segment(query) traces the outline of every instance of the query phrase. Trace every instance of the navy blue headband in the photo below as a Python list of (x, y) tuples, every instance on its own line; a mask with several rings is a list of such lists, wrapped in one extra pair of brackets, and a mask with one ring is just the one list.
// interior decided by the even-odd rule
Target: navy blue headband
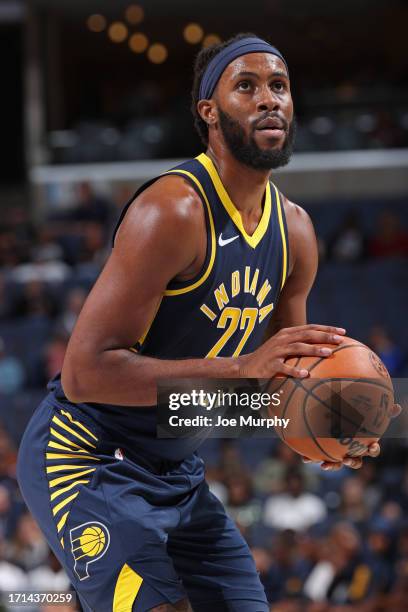
[(200, 84), (199, 99), (210, 99), (221, 76), (227, 66), (235, 59), (243, 55), (257, 52), (273, 54), (280, 58), (288, 69), (285, 59), (277, 49), (265, 41), (257, 37), (247, 37), (234, 42), (223, 49), (210, 61), (204, 73)]

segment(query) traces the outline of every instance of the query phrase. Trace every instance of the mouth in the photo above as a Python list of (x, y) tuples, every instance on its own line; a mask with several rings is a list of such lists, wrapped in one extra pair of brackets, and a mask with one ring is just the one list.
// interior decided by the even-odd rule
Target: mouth
[(266, 136), (275, 138), (280, 137), (285, 134), (285, 128), (283, 122), (279, 118), (273, 117), (268, 117), (260, 122), (256, 127), (256, 131), (262, 132)]
[(285, 134), (285, 130), (281, 128), (257, 128), (256, 132), (257, 131), (261, 133), (265, 136), (268, 137), (277, 138), (281, 137)]

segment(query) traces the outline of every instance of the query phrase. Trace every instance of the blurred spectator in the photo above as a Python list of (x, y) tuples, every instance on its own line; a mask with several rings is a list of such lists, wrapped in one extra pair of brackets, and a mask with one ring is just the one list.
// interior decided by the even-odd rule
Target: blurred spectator
[(226, 482), (227, 490), (226, 510), (229, 515), (241, 529), (241, 531), (245, 531), (260, 521), (262, 514), (261, 502), (254, 496), (253, 491), (252, 478), (248, 475), (244, 474), (238, 475), (229, 476)]
[(303, 588), (303, 592), (307, 598), (315, 602), (323, 602), (327, 600), (327, 594), (330, 586), (334, 578), (335, 572), (335, 568), (330, 559), (330, 546), (327, 538), (318, 542), (312, 538), (316, 549), (316, 555), (315, 562), (305, 581)]
[(368, 563), (372, 576), (373, 587), (377, 593), (387, 593), (390, 591), (395, 579), (394, 560), (394, 548), (393, 544), (394, 536), (394, 530), (390, 522), (383, 518), (376, 518), (370, 522), (367, 542), (369, 554), (368, 559)]
[(6, 547), (6, 543), (3, 539), (0, 532), (0, 593), (8, 591), (24, 591), (28, 585), (27, 575), (21, 568), (16, 566), (15, 564), (5, 560), (4, 555)]
[(15, 357), (8, 354), (6, 350), (4, 341), (0, 337), (0, 394), (5, 394), (7, 395), (15, 393), (22, 388), (25, 378), (25, 372), (22, 363)]
[(82, 265), (86, 263), (95, 263), (94, 274), (98, 274), (100, 268), (105, 261), (107, 254), (103, 225), (93, 222), (89, 222), (83, 228), (81, 244), (77, 262)]
[(286, 474), (286, 491), (272, 496), (266, 501), (263, 518), (264, 523), (268, 526), (280, 529), (291, 529), (295, 531), (299, 531), (307, 529), (316, 523), (325, 519), (327, 514), (326, 506), (322, 500), (316, 495), (305, 491), (305, 486), (304, 479), (301, 472), (296, 468), (290, 468)]
[(22, 286), (20, 295), (16, 297), (13, 309), (15, 316), (20, 317), (42, 317), (46, 319), (50, 318), (54, 318), (57, 313), (57, 305), (54, 299), (44, 283), (39, 280), (33, 280), (26, 283)]
[(401, 222), (398, 216), (393, 211), (384, 211), (379, 217), (377, 225), (377, 233), (373, 236), (369, 242), (369, 252), (372, 257), (408, 257), (408, 232), (401, 226)]
[(354, 603), (355, 604), (362, 601), (368, 597), (372, 583), (372, 573), (363, 556), (360, 536), (355, 528), (351, 524), (344, 522), (340, 522), (332, 528), (329, 538), (329, 548), (328, 546), (329, 559), (334, 569), (334, 576), (327, 592), (327, 600), (338, 605)]
[(0, 231), (0, 268), (4, 271), (13, 271), (17, 265), (28, 259), (28, 255), (22, 245), (18, 241), (17, 237), (11, 230)]
[(245, 473), (247, 469), (238, 445), (235, 440), (225, 439), (226, 440), (221, 440), (219, 465), (222, 476), (226, 480), (232, 476), (239, 476), (243, 473)]
[(380, 357), (392, 377), (396, 377), (402, 374), (406, 360), (403, 352), (399, 346), (392, 340), (384, 327), (378, 324), (377, 326), (373, 327), (369, 336), (368, 344)]
[(329, 257), (335, 261), (344, 262), (355, 262), (360, 260), (364, 257), (366, 249), (366, 238), (362, 229), (357, 212), (353, 211), (348, 214), (339, 228), (329, 242)]
[(4, 484), (5, 483), (11, 486), (16, 485), (15, 474), (16, 452), (12, 440), (1, 423), (0, 424), (0, 483)]
[(403, 512), (401, 506), (397, 503), (393, 501), (386, 501), (381, 507), (379, 513), (380, 518), (384, 519), (392, 526), (396, 529), (400, 526), (403, 516)]
[(362, 481), (358, 476), (354, 476), (345, 479), (342, 485), (341, 492), (341, 503), (340, 507), (342, 519), (343, 518), (356, 524), (363, 524), (369, 518), (369, 510), (365, 496), (365, 492)]
[(13, 539), (9, 542), (6, 553), (8, 560), (19, 566), (25, 571), (29, 571), (45, 563), (48, 557), (49, 549), (44, 537), (40, 529), (32, 516), (29, 512), (24, 512), (19, 518)]
[(372, 594), (373, 586), (373, 574), (362, 551), (362, 545), (360, 537), (356, 529), (347, 522), (339, 522), (332, 528), (328, 538), (322, 544), (320, 558), (306, 579), (303, 592), (314, 602), (323, 602), (328, 601), (335, 606), (323, 607), (310, 607), (316, 612), (320, 611), (343, 610), (348, 610), (347, 604), (353, 604), (358, 606), (357, 608), (351, 607), (350, 610), (363, 610), (362, 603)]
[(27, 577), (31, 589), (38, 591), (51, 592), (49, 591), (62, 592), (70, 591), (70, 580), (52, 551), (50, 549), (45, 563), (37, 567), (29, 572)]
[(61, 333), (56, 333), (49, 343), (46, 346), (44, 352), (44, 380), (48, 381), (61, 371), (64, 359), (68, 341), (66, 336)]
[(300, 456), (292, 451), (289, 446), (282, 442), (278, 442), (278, 444), (274, 447), (270, 457), (266, 457), (257, 467), (254, 477), (255, 490), (259, 493), (268, 495), (273, 493), (280, 492), (285, 488), (285, 481), (287, 472), (289, 467), (297, 468), (302, 474), (308, 489), (312, 489), (316, 487), (317, 481), (317, 477), (306, 465), (302, 463)]
[(12, 507), (11, 499), (11, 495), (9, 490), (7, 486), (0, 484), (0, 538), (10, 536), (10, 518)]
[(89, 182), (83, 182), (78, 185), (78, 203), (69, 211), (68, 216), (69, 220), (80, 222), (95, 222), (106, 228), (109, 223), (112, 207), (108, 200), (99, 195), (95, 194), (91, 185)]
[(57, 325), (57, 328), (61, 330), (64, 335), (68, 336), (71, 334), (77, 319), (85, 301), (87, 293), (82, 287), (75, 287), (69, 291), (65, 297), (65, 306), (63, 311), (59, 317)]
[[(305, 579), (310, 570), (308, 563), (303, 559), (299, 558), (295, 534), (289, 530), (285, 530), (276, 534), (272, 540), (270, 551), (271, 563), (264, 562), (264, 566), (261, 565), (261, 578), (264, 585), (268, 600), (272, 603), (279, 601), (280, 605), (288, 599), (302, 596), (302, 590)], [(255, 560), (259, 565), (260, 555), (258, 554)]]
[(10, 301), (8, 293), (6, 286), (6, 281), (4, 276), (0, 271), (0, 321), (11, 317), (12, 314), (10, 306)]
[(21, 264), (15, 267), (11, 275), (12, 280), (23, 283), (36, 282), (46, 282), (55, 283), (62, 282), (71, 276), (71, 268), (65, 263), (59, 260), (59, 247), (50, 243), (47, 247), (44, 246), (33, 253), (31, 262)]
[(384, 109), (377, 112), (376, 117), (376, 124), (372, 136), (372, 144), (377, 148), (389, 148), (398, 147), (403, 144), (403, 134), (395, 119), (396, 119), (389, 111)]

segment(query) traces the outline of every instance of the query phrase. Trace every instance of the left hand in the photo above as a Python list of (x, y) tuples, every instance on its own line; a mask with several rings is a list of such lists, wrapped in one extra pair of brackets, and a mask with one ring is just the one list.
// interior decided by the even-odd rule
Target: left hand
[[(321, 468), (326, 471), (335, 471), (340, 469), (345, 466), (355, 469), (361, 468), (364, 456), (376, 458), (380, 453), (380, 446), (378, 442), (374, 442), (369, 445), (366, 452), (362, 455), (358, 457), (350, 457), (346, 456), (343, 461), (337, 462), (326, 462), (321, 463)], [(393, 407), (390, 417), (394, 418), (400, 414), (401, 410), (401, 406), (396, 403)], [(313, 461), (308, 458), (303, 456), (302, 459), (304, 463), (310, 463)]]

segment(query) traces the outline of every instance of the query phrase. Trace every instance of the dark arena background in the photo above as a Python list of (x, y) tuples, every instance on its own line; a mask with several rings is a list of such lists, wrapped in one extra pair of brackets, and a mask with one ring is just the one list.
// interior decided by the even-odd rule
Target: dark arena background
[[(108, 255), (110, 234), (123, 204), (142, 182), (202, 150), (189, 110), (193, 59), (201, 46), (226, 39), (240, 31), (252, 31), (276, 44), (288, 61), (298, 123), (296, 152), (290, 164), (274, 176), (278, 186), (288, 197), (306, 208), (315, 223), (320, 252), (320, 269), (309, 302), (308, 321), (345, 326), (349, 335), (366, 343), (380, 355), (393, 377), (408, 377), (408, 47), (407, 40), (408, 4), (403, 0), (222, 0), (141, 0), (137, 4), (122, 0), (1, 0), (0, 7), (1, 92), (0, 251), (0, 590), (65, 591), (70, 585), (22, 501), (15, 478), (16, 452), (26, 423), (45, 392), (46, 383), (61, 367), (68, 339), (84, 300)], [(211, 488), (224, 503), (250, 545), (273, 612), (401, 612), (408, 607), (408, 445), (404, 438), (383, 440), (381, 457), (366, 461), (359, 471), (324, 472), (318, 465), (306, 464), (277, 439), (210, 440), (201, 447)], [(25, 610), (54, 610), (33, 605)], [(60, 605), (59, 612), (79, 609)]]

